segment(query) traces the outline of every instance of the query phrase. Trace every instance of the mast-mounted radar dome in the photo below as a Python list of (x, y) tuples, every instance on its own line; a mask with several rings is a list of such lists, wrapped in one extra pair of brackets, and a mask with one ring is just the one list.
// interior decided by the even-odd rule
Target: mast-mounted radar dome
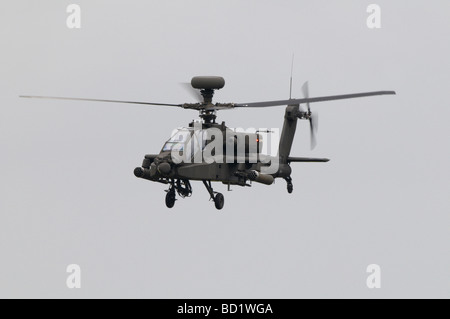
[(191, 83), (192, 87), (196, 89), (205, 90), (215, 90), (222, 89), (225, 85), (225, 81), (223, 77), (211, 76), (198, 76), (192, 78)]

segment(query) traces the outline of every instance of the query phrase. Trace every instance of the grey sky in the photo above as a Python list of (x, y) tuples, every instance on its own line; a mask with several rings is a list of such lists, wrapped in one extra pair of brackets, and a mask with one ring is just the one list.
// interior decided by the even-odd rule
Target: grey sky
[[(204, 1), (19, 1), (0, 2), (0, 152), (0, 297), (165, 297), (189, 298), (412, 297), (449, 297), (450, 188), (448, 88), (450, 84), (450, 2), (444, 1)], [(312, 107), (320, 113), (318, 148), (310, 152), (307, 122), (301, 122), (292, 152), (293, 156), (330, 157), (330, 164), (293, 164), (294, 194), (289, 196), (283, 180), (270, 187), (261, 185), (227, 192), (224, 184), (214, 186), (225, 195), (224, 211), (216, 211), (203, 185), (195, 182), (193, 198), (178, 201), (171, 212), (164, 206), (164, 186), (136, 179), (132, 174), (146, 153), (157, 153), (174, 128), (185, 125), (197, 116), (196, 112), (179, 109), (83, 102), (53, 101), (18, 99), (19, 94), (69, 96), (176, 103), (192, 101), (179, 84), (196, 75), (221, 75), (227, 80), (226, 87), (214, 96), (218, 102), (251, 102), (288, 98), (291, 55), (295, 52), (294, 97), (301, 97), (301, 84), (309, 79), (311, 96), (352, 93), (376, 90), (396, 90), (398, 95), (317, 104)], [(270, 109), (222, 111), (218, 117), (232, 127), (282, 127), (284, 107)], [(82, 5), (82, 29), (70, 31), (66, 26), (66, 6), (72, 2)], [(382, 289), (370, 291), (366, 286), (366, 266), (374, 263), (382, 266)], [(82, 290), (66, 289), (66, 265), (78, 263), (82, 270)], [(382, 29), (368, 30), (366, 7), (374, 2), (382, 7)]]

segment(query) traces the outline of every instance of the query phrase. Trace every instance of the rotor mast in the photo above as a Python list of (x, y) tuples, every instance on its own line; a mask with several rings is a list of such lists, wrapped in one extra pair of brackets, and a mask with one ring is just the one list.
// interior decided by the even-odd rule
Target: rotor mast
[(214, 89), (207, 88), (209, 89), (202, 89), (200, 92), (204, 100), (203, 103), (203, 107), (205, 107), (200, 110), (200, 118), (202, 118), (205, 124), (212, 124), (216, 123), (217, 113), (216, 115), (216, 111), (213, 107), (215, 106), (212, 103), (213, 98), (214, 94)]

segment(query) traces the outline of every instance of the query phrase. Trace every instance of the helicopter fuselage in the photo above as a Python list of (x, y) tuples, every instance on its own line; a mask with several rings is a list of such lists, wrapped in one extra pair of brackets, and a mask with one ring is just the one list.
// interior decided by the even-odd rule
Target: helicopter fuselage
[(202, 124), (192, 122), (188, 128), (178, 129), (166, 143), (158, 155), (146, 155), (141, 168), (136, 168), (135, 175), (148, 180), (167, 184), (176, 179), (184, 180), (221, 182), (228, 185), (250, 186), (251, 181), (259, 182), (270, 186), (276, 177), (282, 177), (288, 173), (285, 167), (281, 170), (275, 166), (267, 175), (260, 172), (268, 169), (276, 163), (277, 157), (273, 157), (262, 154), (262, 135), (258, 133), (237, 132), (225, 126), (225, 123), (219, 124)]

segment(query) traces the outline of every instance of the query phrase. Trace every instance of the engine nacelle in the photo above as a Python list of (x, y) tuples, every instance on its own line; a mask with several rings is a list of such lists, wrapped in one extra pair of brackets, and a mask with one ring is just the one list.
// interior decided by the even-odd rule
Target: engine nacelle
[(238, 155), (242, 157), (249, 154), (255, 154), (260, 153), (263, 147), (262, 135), (257, 133), (235, 132), (231, 133), (227, 132), (226, 141), (224, 147), (224, 152), (226, 155), (228, 150), (235, 150), (234, 155)]

